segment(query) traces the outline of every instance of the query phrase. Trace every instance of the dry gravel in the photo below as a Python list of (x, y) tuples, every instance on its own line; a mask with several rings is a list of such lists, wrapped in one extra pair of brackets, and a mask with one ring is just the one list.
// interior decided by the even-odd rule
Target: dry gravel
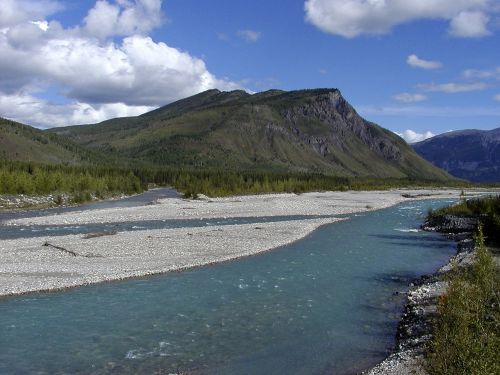
[[(74, 235), (4, 240), (0, 241), (0, 295), (9, 295), (44, 290), (58, 289), (99, 282), (153, 274), (194, 267), (251, 255), (285, 245), (303, 237), (318, 227), (339, 220), (331, 218), (268, 223), (261, 225), (250, 224), (138, 231), (130, 232), (121, 232), (114, 235), (86, 238), (81, 235)], [(52, 246), (42, 246), (48, 241)]]
[[(78, 235), (0, 240), (0, 296), (45, 290), (57, 289), (99, 282), (147, 275), (204, 265), (250, 255), (285, 245), (302, 238), (320, 226), (338, 220), (332, 217), (324, 219), (310, 219), (254, 224), (215, 226), (204, 228), (188, 228), (134, 231), (90, 238)], [(334, 215), (359, 212), (387, 207), (409, 199), (402, 197), (404, 193), (427, 198), (436, 197), (457, 197), (460, 192), (456, 190), (441, 191), (437, 190), (394, 190), (390, 191), (306, 193), (301, 195), (289, 194), (278, 194), (195, 200), (172, 198), (162, 200), (153, 205), (137, 207), (88, 210), (49, 216), (11, 220), (2, 225), (49, 225), (117, 222), (149, 220), (186, 219), (296, 215)], [(46, 242), (79, 255), (75, 256), (52, 246), (41, 246)]]
[(271, 194), (235, 197), (221, 198), (209, 198), (194, 200), (171, 198), (160, 200), (149, 206), (88, 210), (72, 212), (58, 215), (12, 220), (4, 223), (10, 225), (55, 225), (137, 221), (146, 220), (192, 219), (209, 218), (281, 216), (298, 215), (334, 215), (358, 212), (388, 207), (409, 199), (402, 197), (402, 194), (422, 195), (429, 198), (434, 197), (458, 197), (460, 191), (454, 190), (445, 191), (433, 190), (389, 190), (391, 191), (306, 193), (301, 195), (291, 194)]

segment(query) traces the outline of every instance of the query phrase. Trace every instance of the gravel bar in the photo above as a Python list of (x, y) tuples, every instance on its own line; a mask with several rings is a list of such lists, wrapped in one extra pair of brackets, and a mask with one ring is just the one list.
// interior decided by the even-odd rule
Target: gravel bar
[[(251, 224), (226, 225), (197, 228), (162, 229), (112, 233), (96, 236), (68, 235), (64, 236), (11, 239), (0, 239), (0, 296), (20, 294), (31, 292), (54, 290), (101, 282), (161, 273), (216, 263), (255, 254), (283, 246), (303, 238), (320, 226), (340, 220), (333, 215), (356, 213), (388, 207), (403, 201), (428, 198), (459, 197), (460, 190), (392, 190), (388, 191), (310, 193), (298, 195), (292, 194), (277, 194), (193, 200), (174, 198), (164, 199), (151, 205), (137, 207), (85, 210), (57, 215), (18, 219), (5, 222), (1, 225), (54, 225), (119, 222), (149, 220), (221, 218), (238, 217), (262, 217), (292, 215), (331, 215), (329, 218), (296, 220)], [(413, 196), (406, 199), (403, 194)]]

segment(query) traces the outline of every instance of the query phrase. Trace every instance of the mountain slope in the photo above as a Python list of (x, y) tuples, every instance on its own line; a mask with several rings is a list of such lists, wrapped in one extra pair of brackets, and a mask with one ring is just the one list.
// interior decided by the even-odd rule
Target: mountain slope
[(437, 166), (446, 170), (454, 176), (472, 181), (481, 182), (500, 182), (500, 127), (489, 131), (473, 130), (456, 131), (442, 134), (413, 145), (414, 149), (424, 158), (428, 160)]
[(88, 150), (77, 144), (56, 134), (47, 132), (25, 125), (12, 121), (0, 118), (0, 160), (31, 161), (43, 163), (58, 164), (62, 163), (67, 164), (79, 164), (96, 161), (102, 161), (102, 155), (96, 151)]
[(139, 159), (166, 166), (235, 169), (268, 169), (284, 171), (302, 171), (351, 176), (363, 176), (449, 180), (449, 175), (420, 158), (401, 138), (391, 132), (361, 118), (336, 89), (317, 89), (286, 92), (275, 90), (251, 95), (243, 91), (221, 92), (217, 90), (210, 90), (165, 106), (141, 116), (109, 120), (99, 124), (52, 129), (56, 133), (65, 136), (82, 145), (126, 157)]

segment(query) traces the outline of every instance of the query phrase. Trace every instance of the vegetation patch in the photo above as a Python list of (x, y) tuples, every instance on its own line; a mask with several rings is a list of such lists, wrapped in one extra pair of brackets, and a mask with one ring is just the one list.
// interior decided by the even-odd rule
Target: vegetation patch
[(140, 179), (130, 170), (92, 166), (75, 166), (53, 165), (8, 161), (0, 161), (0, 195), (41, 195), (56, 194), (53, 204), (62, 204), (66, 202), (62, 194), (65, 193), (69, 194), (68, 203), (82, 203), (97, 198), (103, 198), (120, 194), (132, 194), (142, 192), (145, 188)]
[(124, 194), (133, 194), (143, 192), (148, 185), (171, 186), (183, 193), (188, 198), (195, 198), (201, 194), (212, 197), (219, 196), (270, 193), (299, 193), (315, 191), (380, 190), (409, 187), (435, 187), (450, 186), (465, 187), (469, 185), (460, 181), (438, 181), (403, 178), (380, 178), (336, 176), (317, 173), (284, 172), (264, 170), (248, 170), (238, 171), (215, 169), (190, 169), (135, 166), (131, 168), (109, 167), (96, 164), (72, 166), (59, 164), (55, 165), (16, 161), (0, 161), (0, 195), (54, 195), (53, 204), (78, 203)]
[(462, 181), (450, 181), (446, 182), (440, 181), (404, 178), (387, 178), (351, 177), (328, 175), (317, 173), (304, 173), (261, 170), (247, 170), (237, 171), (214, 169), (204, 169), (146, 168), (139, 168), (134, 170), (134, 174), (140, 177), (142, 184), (150, 183), (172, 186), (189, 198), (195, 197), (201, 194), (212, 197), (219, 196), (270, 193), (299, 193), (314, 191), (380, 190), (385, 190), (393, 188), (420, 187), (440, 187), (447, 186), (466, 187), (470, 185)]
[(457, 222), (472, 219), (479, 225), (475, 239), (474, 261), (469, 267), (456, 267), (446, 275), (448, 283), (447, 293), (439, 299), (432, 340), (428, 348), (427, 369), (431, 375), (455, 374), (460, 375), (487, 375), (500, 373), (500, 358), (498, 354), (500, 346), (500, 272), (494, 258), (486, 246), (487, 243), (493, 249), (500, 247), (500, 195), (467, 200), (464, 195), (460, 203), (452, 206), (443, 208), (429, 213), (428, 221), (438, 222), (443, 219), (451, 219)]
[(471, 199), (466, 199), (464, 194), (463, 198), (459, 204), (454, 205), (429, 212), (428, 219), (436, 221), (448, 215), (461, 217), (474, 218), (482, 225), (487, 244), (490, 244), (497, 247), (500, 247), (500, 195)]
[(482, 231), (480, 226), (476, 239), (475, 261), (472, 266), (464, 269), (455, 268), (448, 276), (449, 285), (447, 294), (441, 297), (438, 303), (438, 316), (435, 323), (433, 338), (429, 347), (427, 363), (427, 369), (431, 375), (443, 375), (447, 374), (466, 375), (484, 375), (500, 373), (500, 357), (497, 352), (500, 347), (500, 279), (498, 270), (491, 255), (485, 245)]

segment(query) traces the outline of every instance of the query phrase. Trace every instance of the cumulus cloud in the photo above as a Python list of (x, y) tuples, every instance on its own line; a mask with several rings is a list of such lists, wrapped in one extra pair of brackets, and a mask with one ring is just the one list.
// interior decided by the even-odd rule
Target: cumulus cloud
[(48, 16), (62, 9), (62, 6), (57, 1), (49, 0), (0, 0), (0, 29), (25, 22), (35, 21), (44, 19)]
[(29, 124), (44, 127), (46, 128), (71, 124), (82, 124), (99, 122), (111, 118), (118, 117), (135, 116), (146, 112), (155, 108), (148, 106), (129, 106), (122, 103), (98, 104), (91, 104), (79, 102), (73, 102), (69, 104), (59, 104), (25, 93), (17, 93), (10, 95), (0, 95), (0, 112), (3, 117)]
[(459, 93), (477, 91), (482, 91), (490, 87), (486, 83), (480, 82), (473, 83), (451, 83), (435, 84), (437, 83), (421, 84), (417, 86), (425, 91), (433, 92), (452, 93), (450, 94)]
[(407, 57), (407, 64), (415, 68), (419, 68), (427, 70), (433, 70), (441, 68), (443, 66), (442, 62), (420, 59), (417, 55), (413, 54)]
[[(350, 38), (365, 34), (386, 34), (394, 27), (401, 24), (424, 19), (440, 19), (450, 21), (450, 33), (455, 36), (461, 37), (482, 36), (487, 35), (488, 12), (495, 12), (496, 8), (491, 4), (495, 2), (488, 0), (442, 0), (438, 1), (420, 0), (305, 0), (305, 6), (306, 20), (320, 29), (326, 32)], [(468, 19), (474, 25), (465, 25)]]
[(261, 32), (256, 31), (252, 30), (239, 30), (237, 34), (240, 37), (246, 41), (251, 43), (255, 43), (256, 42), (260, 39), (261, 35)]
[[(157, 17), (140, 25), (140, 21), (148, 18), (148, 11), (160, 10), (161, 0), (117, 0), (116, 2), (100, 1), (90, 10), (82, 25), (65, 29), (56, 21), (47, 22), (42, 19), (33, 22), (30, 14), (19, 17), (20, 21), (0, 30), (0, 97), (3, 101), (0, 111), (0, 116), (45, 126), (98, 121), (111, 117), (142, 113), (147, 110), (211, 88), (230, 89), (241, 88), (238, 84), (215, 77), (207, 68), (203, 60), (143, 34), (157, 24)], [(70, 104), (55, 104), (39, 99), (47, 89), (55, 90)], [(98, 34), (96, 26), (99, 20), (107, 19), (117, 28), (112, 30), (104, 27)], [(37, 108), (35, 113), (26, 108), (20, 109), (8, 103), (18, 103), (25, 107)], [(128, 35), (121, 38), (116, 35)], [(42, 110), (47, 112), (46, 118)]]
[(424, 140), (435, 136), (435, 134), (430, 131), (427, 131), (423, 133), (419, 133), (409, 129), (408, 129), (400, 133), (396, 132), (396, 134), (403, 138), (408, 144), (419, 142)]
[(143, 35), (148, 33), (153, 29), (161, 24), (162, 17), (161, 8), (162, 0), (121, 0), (111, 3), (106, 0), (98, 0), (95, 5), (88, 13), (84, 20), (84, 25), (83, 30), (90, 35), (103, 39), (114, 35), (127, 36), (137, 34)]
[(394, 98), (395, 100), (406, 103), (412, 103), (421, 102), (427, 100), (427, 96), (420, 94), (404, 93), (400, 93), (402, 94), (395, 95)]
[(453, 18), (450, 23), (449, 34), (456, 37), (475, 38), (487, 36), (492, 34), (487, 27), (490, 17), (480, 11), (463, 11)]

